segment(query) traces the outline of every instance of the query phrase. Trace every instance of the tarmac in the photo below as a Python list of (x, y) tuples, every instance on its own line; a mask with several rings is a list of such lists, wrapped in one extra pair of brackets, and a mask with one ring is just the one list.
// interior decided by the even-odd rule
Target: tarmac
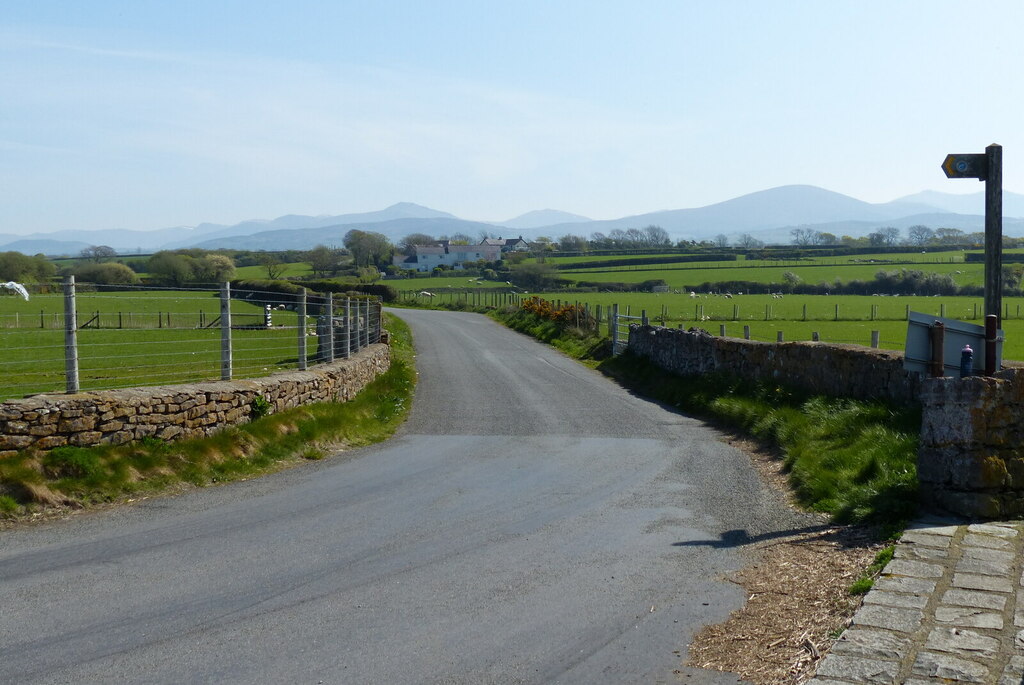
[(867, 595), (848, 628), (819, 665), (810, 685), (835, 685), (855, 683), (922, 685), (940, 683), (974, 683), (1017, 685), (1024, 683), (1024, 579), (1022, 575), (1024, 543), (1024, 522), (964, 523), (949, 519), (925, 518), (912, 523), (897, 544), (893, 558)]

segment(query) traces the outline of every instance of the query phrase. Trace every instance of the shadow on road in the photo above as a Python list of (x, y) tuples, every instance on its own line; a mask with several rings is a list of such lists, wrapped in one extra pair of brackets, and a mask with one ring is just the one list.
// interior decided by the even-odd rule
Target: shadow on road
[(718, 539), (692, 540), (672, 543), (672, 546), (683, 547), (733, 548), (775, 539), (792, 538), (791, 542), (825, 541), (838, 543), (843, 547), (857, 547), (870, 544), (878, 539), (869, 531), (855, 527), (844, 527), (824, 524), (771, 532), (751, 536), (746, 529), (734, 529), (723, 532)]

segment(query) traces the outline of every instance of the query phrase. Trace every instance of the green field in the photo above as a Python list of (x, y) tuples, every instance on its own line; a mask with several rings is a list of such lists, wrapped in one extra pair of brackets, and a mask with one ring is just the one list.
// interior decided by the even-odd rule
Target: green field
[[(907, 311), (913, 311), (982, 324), (983, 303), (981, 298), (957, 297), (895, 297), (787, 295), (779, 299), (768, 295), (718, 296), (699, 296), (693, 299), (687, 295), (642, 293), (572, 293), (560, 292), (538, 295), (559, 304), (587, 304), (594, 313), (601, 306), (602, 318), (606, 320), (612, 305), (618, 305), (620, 314), (640, 317), (645, 311), (651, 322), (670, 326), (699, 327), (717, 335), (725, 324), (727, 336), (742, 337), (744, 326), (749, 326), (752, 340), (775, 341), (780, 330), (786, 341), (811, 340), (813, 332), (818, 332), (822, 342), (870, 345), (872, 331), (879, 331), (881, 348), (902, 351), (905, 343)], [(1024, 297), (1003, 299), (1005, 317), (1002, 324), (1006, 337), (1003, 354), (1006, 360), (1024, 360)]]
[[(172, 384), (220, 378), (221, 329), (216, 322), (220, 312), (219, 293), (198, 291), (137, 291), (76, 294), (79, 326), (78, 336), (80, 389), (91, 390), (142, 385)], [(36, 295), (26, 302), (19, 297), (0, 297), (0, 400), (38, 392), (60, 392), (65, 389), (64, 366), (64, 298), (60, 294)], [(278, 370), (298, 367), (298, 318), (294, 312), (274, 310), (272, 328), (233, 329), (233, 375), (237, 378), (258, 377)], [(231, 300), (233, 326), (258, 326), (264, 322), (264, 307), (243, 301)], [(307, 355), (316, 353), (316, 338), (309, 338)]]

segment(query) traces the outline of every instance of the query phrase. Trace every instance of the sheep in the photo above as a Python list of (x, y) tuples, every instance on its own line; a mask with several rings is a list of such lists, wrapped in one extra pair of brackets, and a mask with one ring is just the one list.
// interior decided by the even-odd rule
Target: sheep
[(420, 291), (419, 296), (430, 298), (434, 298), (434, 294), (430, 292), (426, 291)]

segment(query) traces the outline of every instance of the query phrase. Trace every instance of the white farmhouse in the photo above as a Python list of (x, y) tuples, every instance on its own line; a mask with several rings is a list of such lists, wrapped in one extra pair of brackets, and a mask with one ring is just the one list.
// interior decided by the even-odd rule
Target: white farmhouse
[(463, 268), (463, 263), (482, 260), (490, 262), (501, 260), (501, 247), (493, 245), (455, 245), (445, 242), (432, 246), (413, 246), (411, 255), (396, 255), (393, 259), (393, 263), (401, 269), (414, 270), (422, 272), (428, 272), (439, 266), (444, 265), (457, 270)]

